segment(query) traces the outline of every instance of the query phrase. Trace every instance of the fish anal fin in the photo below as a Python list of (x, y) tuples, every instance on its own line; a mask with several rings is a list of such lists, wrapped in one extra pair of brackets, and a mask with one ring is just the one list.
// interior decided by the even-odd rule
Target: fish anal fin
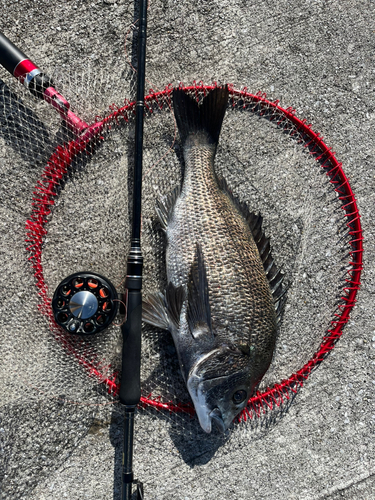
[(201, 245), (197, 242), (195, 256), (192, 264), (188, 282), (188, 294), (187, 319), (190, 331), (193, 337), (197, 339), (209, 336), (211, 339), (213, 334), (212, 334), (211, 311), (209, 301), (209, 297), (208, 284), (205, 264)]

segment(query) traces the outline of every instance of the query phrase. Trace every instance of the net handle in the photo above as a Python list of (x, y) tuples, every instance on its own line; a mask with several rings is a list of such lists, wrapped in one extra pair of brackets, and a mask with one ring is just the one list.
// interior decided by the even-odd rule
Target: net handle
[(55, 89), (53, 79), (46, 74), (3, 34), (0, 31), (0, 64), (26, 87), (34, 97), (44, 100), (54, 108), (58, 112), (69, 128), (73, 131), (75, 135), (79, 135), (88, 130), (89, 125), (78, 116), (71, 111), (69, 102)]

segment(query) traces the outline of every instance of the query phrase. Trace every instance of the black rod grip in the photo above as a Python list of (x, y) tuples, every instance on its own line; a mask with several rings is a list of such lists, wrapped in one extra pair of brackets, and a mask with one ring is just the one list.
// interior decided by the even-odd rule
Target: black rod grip
[(119, 396), (121, 403), (127, 406), (134, 406), (138, 404), (141, 396), (140, 381), (141, 338), (142, 316), (142, 295), (140, 290), (128, 290), (127, 305), (127, 320), (122, 328), (123, 341), (122, 362), (122, 369)]
[(19, 63), (24, 60), (30, 59), (20, 50), (4, 35), (0, 32), (0, 62), (3, 67), (12, 74)]

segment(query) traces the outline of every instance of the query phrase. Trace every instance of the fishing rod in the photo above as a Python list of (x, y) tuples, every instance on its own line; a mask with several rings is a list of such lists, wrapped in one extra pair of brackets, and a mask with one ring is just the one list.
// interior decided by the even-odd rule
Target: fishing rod
[[(122, 500), (130, 500), (134, 483), (136, 486), (138, 500), (143, 500), (143, 484), (133, 478), (133, 446), (135, 410), (141, 398), (140, 375), (142, 308), (142, 276), (143, 260), (140, 243), (141, 221), (142, 166), (144, 110), (145, 68), (147, 16), (147, 0), (140, 0), (137, 57), (138, 61), (136, 105), (135, 110), (135, 135), (133, 197), (133, 212), (131, 246), (127, 261), (127, 271), (125, 283), (126, 295), (126, 320), (122, 327), (123, 345), (119, 398), (124, 408), (124, 430), (122, 472)], [(102, 276), (96, 274), (80, 272), (68, 277), (57, 287), (52, 303), (55, 322), (71, 333), (86, 334), (94, 334), (109, 326), (117, 312), (117, 294), (111, 283)], [(98, 136), (105, 125), (101, 122), (89, 125), (71, 111), (69, 102), (55, 89), (53, 80), (47, 75), (6, 37), (0, 33), (0, 64), (21, 82), (34, 96), (47, 102), (56, 110), (77, 138), (73, 143), (74, 154), (94, 137)]]
[(139, 500), (143, 499), (143, 484), (134, 480), (133, 471), (133, 443), (135, 410), (141, 398), (140, 381), (142, 306), (142, 276), (143, 260), (140, 243), (141, 223), (142, 166), (144, 111), (145, 79), (146, 40), (147, 18), (147, 0), (140, 0), (137, 57), (137, 85), (135, 131), (134, 176), (133, 183), (133, 213), (131, 247), (128, 257), (125, 287), (127, 291), (127, 299), (126, 304), (127, 318), (122, 328), (123, 341), (122, 360), (122, 368), (119, 397), (121, 402), (124, 406), (124, 433), (122, 471), (122, 500), (130, 500), (132, 493), (132, 484), (137, 483), (137, 496)]

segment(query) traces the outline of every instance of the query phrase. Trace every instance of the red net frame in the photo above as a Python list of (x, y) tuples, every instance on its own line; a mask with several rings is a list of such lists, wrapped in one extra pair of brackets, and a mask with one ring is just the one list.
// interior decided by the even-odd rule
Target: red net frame
[[(238, 421), (244, 421), (279, 406), (293, 395), (305, 382), (314, 368), (321, 363), (333, 348), (342, 334), (343, 327), (349, 320), (351, 311), (355, 304), (363, 265), (363, 237), (359, 213), (354, 194), (340, 162), (336, 159), (335, 154), (324, 142), (320, 134), (313, 131), (310, 124), (298, 118), (294, 109), (290, 107), (285, 109), (280, 106), (278, 101), (269, 101), (264, 93), (251, 94), (247, 89), (238, 90), (228, 84), (232, 106), (252, 107), (260, 115), (267, 114), (268, 118), (282, 128), (288, 128), (290, 123), (290, 133), (306, 147), (327, 175), (339, 198), (348, 230), (350, 249), (348, 267), (337, 310), (325, 335), (318, 349), (303, 367), (284, 380), (250, 398), (246, 407), (237, 418)], [(42, 262), (42, 245), (47, 234), (46, 223), (59, 193), (58, 189), (77, 156), (81, 154), (90, 154), (92, 142), (102, 139), (112, 126), (128, 122), (135, 110), (135, 101), (120, 107), (110, 106), (111, 113), (94, 127), (92, 133), (58, 147), (51, 156), (35, 188), (32, 207), (32, 214), (26, 223), (28, 256), (36, 281), (36, 285), (41, 302), (39, 311), (48, 318), (55, 340), (60, 343), (67, 353), (77, 359), (90, 376), (105, 384), (109, 393), (114, 396), (118, 395), (119, 387), (117, 373), (107, 376), (108, 367), (96, 359), (86, 360), (78, 350), (77, 344), (64, 335), (54, 321), (51, 303), (44, 277)], [(191, 405), (162, 400), (162, 396), (149, 395), (140, 397), (142, 405), (172, 412), (196, 413)], [(155, 107), (162, 109), (166, 102), (171, 106), (171, 96), (173, 89), (169, 84), (164, 90), (156, 92), (151, 90), (145, 98), (145, 109), (151, 114)], [(197, 99), (216, 87), (218, 84), (206, 85), (200, 82), (189, 86), (179, 86), (187, 92), (195, 93)]]

